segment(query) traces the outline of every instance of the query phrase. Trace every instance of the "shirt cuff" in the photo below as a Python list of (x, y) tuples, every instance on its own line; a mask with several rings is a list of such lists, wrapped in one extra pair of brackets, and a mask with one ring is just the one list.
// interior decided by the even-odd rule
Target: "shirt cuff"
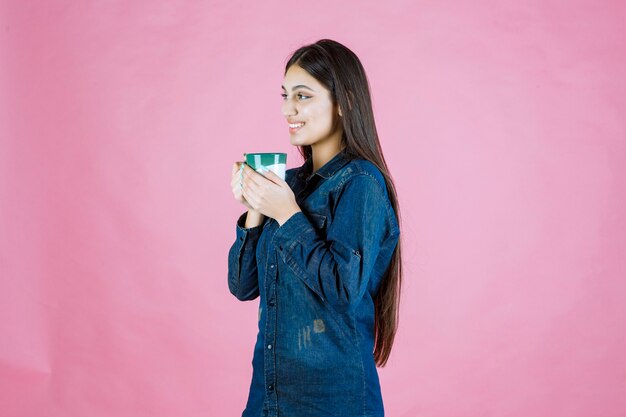
[(245, 242), (246, 238), (251, 239), (258, 238), (261, 233), (263, 228), (263, 224), (253, 227), (249, 228), (245, 228), (245, 224), (247, 217), (247, 212), (244, 212), (237, 221), (237, 225), (236, 230), (237, 239), (243, 243)]
[(276, 248), (281, 252), (285, 250), (291, 251), (298, 243), (309, 242), (313, 240), (316, 234), (316, 231), (302, 211), (299, 211), (293, 215), (280, 227), (276, 231), (273, 236), (273, 241)]

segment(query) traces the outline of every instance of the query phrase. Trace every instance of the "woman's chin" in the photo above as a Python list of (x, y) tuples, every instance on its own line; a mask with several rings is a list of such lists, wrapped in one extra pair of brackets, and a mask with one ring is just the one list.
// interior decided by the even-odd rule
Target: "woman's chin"
[(294, 146), (302, 146), (306, 145), (305, 141), (302, 140), (294, 136), (291, 136), (290, 139), (291, 144)]

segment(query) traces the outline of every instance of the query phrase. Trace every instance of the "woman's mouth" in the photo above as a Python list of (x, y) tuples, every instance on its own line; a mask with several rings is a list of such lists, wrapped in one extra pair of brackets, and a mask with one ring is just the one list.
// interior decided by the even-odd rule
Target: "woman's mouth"
[(289, 131), (290, 133), (294, 133), (296, 132), (303, 127), (305, 123), (303, 122), (299, 122), (297, 123), (289, 123)]

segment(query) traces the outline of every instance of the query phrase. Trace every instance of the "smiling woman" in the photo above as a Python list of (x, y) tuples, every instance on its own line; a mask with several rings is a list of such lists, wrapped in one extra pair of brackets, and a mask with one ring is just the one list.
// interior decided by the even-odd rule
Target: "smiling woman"
[(396, 192), (382, 153), (374, 121), (368, 84), (364, 69), (356, 55), (341, 43), (325, 39), (294, 51), (286, 66), (282, 90), (282, 111), (288, 125), (291, 144), (297, 146), (304, 159), (303, 166), (288, 170), (284, 181), (272, 172), (262, 175), (240, 162), (233, 163), (231, 185), (234, 198), (249, 209), (239, 217), (236, 226), (236, 239), (230, 248), (228, 260), (228, 281), (230, 290), (239, 300), (251, 300), (260, 297), (259, 328), (253, 359), (253, 373), (248, 400), (243, 416), (384, 416), (383, 403), (376, 366), (385, 366), (396, 334), (401, 280), (400, 224)]
[(334, 101), (330, 91), (324, 85), (296, 63), (287, 68), (284, 78), (282, 111), (288, 122), (291, 144), (295, 146), (308, 146), (315, 145), (316, 151), (316, 156), (313, 161), (314, 170), (316, 170), (333, 155), (337, 153), (343, 145), (342, 141), (343, 129), (340, 122), (341, 110)]

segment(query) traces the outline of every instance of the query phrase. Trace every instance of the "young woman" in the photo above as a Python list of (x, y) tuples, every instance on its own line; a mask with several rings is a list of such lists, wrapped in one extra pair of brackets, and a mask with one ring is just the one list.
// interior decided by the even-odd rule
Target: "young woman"
[(323, 416), (384, 416), (383, 405), (376, 366), (384, 366), (388, 359), (396, 333), (401, 282), (400, 232), (396, 192), (382, 153), (375, 125), (367, 79), (358, 57), (346, 47), (332, 40), (324, 39), (296, 50), (285, 66), (282, 112), (288, 124), (291, 144), (298, 147), (305, 163), (298, 168), (287, 170), (285, 182), (272, 172), (260, 174), (241, 162), (233, 163), (231, 186), (234, 198), (249, 209), (237, 220), (235, 241), (229, 251), (228, 280), (230, 290), (239, 300), (251, 300), (260, 295), (259, 330), (253, 358), (253, 375), (244, 416), (318, 417)]

